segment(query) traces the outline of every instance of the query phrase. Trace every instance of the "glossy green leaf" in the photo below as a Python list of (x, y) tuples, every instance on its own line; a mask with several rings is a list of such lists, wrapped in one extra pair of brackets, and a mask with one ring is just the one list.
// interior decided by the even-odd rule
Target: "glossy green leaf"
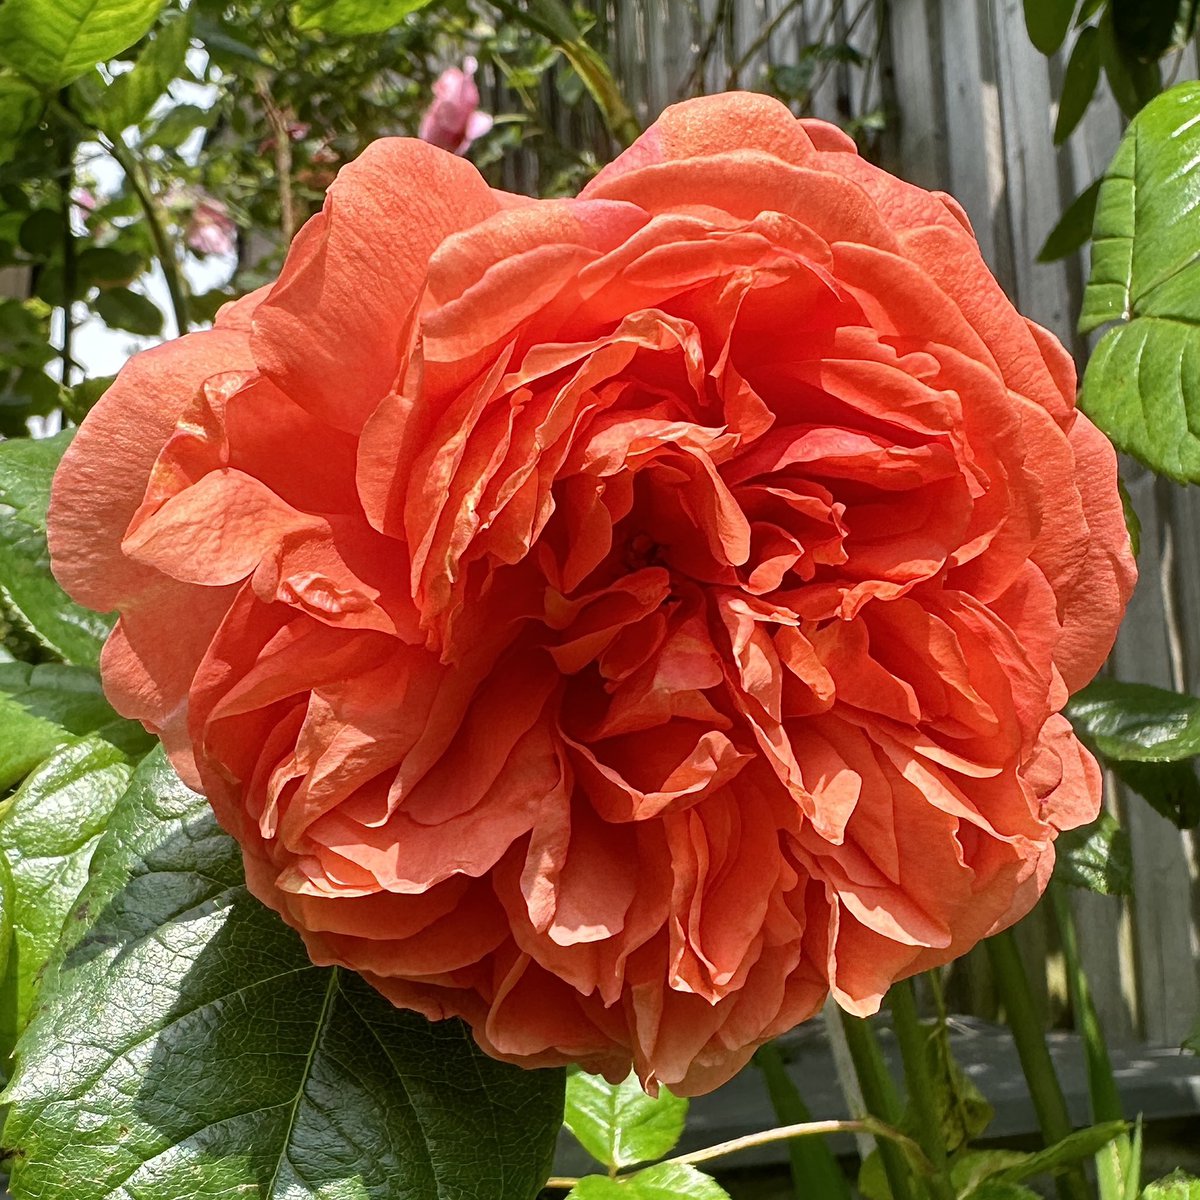
[(1076, 0), (1024, 0), (1024, 10), (1026, 25), (1030, 39), (1041, 53), (1048, 56), (1056, 52), (1064, 41), (1076, 6)]
[(85, 74), (95, 65), (115, 57), (141, 39), (152, 26), (163, 5), (163, 0), (6, 0), (0, 7), (0, 58), (30, 78), (51, 88), (60, 88)]
[(37, 1014), (17, 1046), (15, 1073), (4, 1098), (11, 1106), (3, 1133), (13, 1197), (207, 1197), (243, 1195), (269, 1200), (393, 1200), (398, 1196), (532, 1200), (547, 1176), (563, 1104), (563, 1072), (524, 1070), (487, 1059), (457, 1020), (437, 1023), (395, 1008), (350, 972), (312, 966), (298, 937), (245, 890), (239, 847), (217, 825), (205, 801), (183, 787), (158, 751), (145, 760), (113, 812), (41, 993)]
[(673, 1200), (678, 1197), (682, 1200), (729, 1200), (728, 1193), (710, 1177), (688, 1165), (660, 1164), (620, 1179), (613, 1179), (603, 1176), (589, 1176), (582, 1179), (568, 1195), (568, 1200)]
[(111, 327), (143, 336), (156, 336), (162, 333), (163, 325), (163, 313), (146, 295), (125, 287), (117, 287), (103, 291), (94, 303), (95, 312)]
[(605, 1166), (618, 1169), (663, 1157), (673, 1149), (682, 1133), (688, 1106), (687, 1100), (673, 1095), (663, 1086), (657, 1098), (648, 1097), (633, 1074), (618, 1084), (610, 1084), (600, 1076), (579, 1071), (571, 1074), (567, 1084), (564, 1123), (589, 1153)]
[(12, 785), (50, 755), (58, 747), (92, 732), (127, 756), (139, 757), (150, 749), (153, 741), (140, 725), (120, 717), (105, 700), (97, 677), (93, 671), (63, 664), (47, 663), (34, 666), (21, 662), (0, 662), (0, 791)]
[(57, 945), (66, 918), (87, 880), (88, 866), (111, 811), (126, 788), (132, 769), (124, 755), (95, 735), (62, 748), (27, 778), (0, 816), (0, 855), (9, 869), (14, 886), (12, 916), (14, 932), (12, 949), (0, 989), (0, 1057), (6, 1058), (29, 1019), (41, 974)]
[(1106, 895), (1131, 895), (1133, 876), (1131, 849), (1127, 833), (1109, 813), (1104, 812), (1090, 825), (1061, 834), (1055, 843), (1056, 857), (1054, 873), (1056, 879), (1068, 885)]
[(1061, 144), (1076, 127), (1086, 111), (1095, 93), (1099, 80), (1101, 65), (1100, 34), (1094, 26), (1086, 26), (1079, 32), (1066, 67), (1054, 133), (1054, 144)]
[(1087, 333), (1111, 322), (1123, 322), (1106, 333), (1089, 362), (1083, 381), (1081, 406), (1118, 446), (1157, 470), (1181, 481), (1200, 480), (1200, 353), (1200, 209), (1193, 198), (1200, 185), (1200, 84), (1188, 83), (1171, 90), (1151, 103), (1131, 124), (1102, 182), (1095, 217), (1091, 275), (1085, 292), (1080, 328)]
[(93, 613), (71, 601), (51, 576), (45, 533), (46, 512), (53, 473), (72, 435), (70, 430), (50, 438), (36, 440), (25, 438), (0, 443), (0, 601), (45, 646), (67, 662), (95, 667), (112, 619)]
[(1143, 1200), (1200, 1200), (1200, 1179), (1181, 1171), (1176, 1171), (1171, 1175), (1148, 1185), (1143, 1193)]
[(291, 9), (292, 22), (299, 31), (318, 30), (337, 35), (348, 36), (382, 33), (390, 29), (410, 14), (426, 6), (431, 0), (299, 0)]
[(133, 68), (117, 77), (103, 90), (100, 103), (91, 116), (101, 128), (113, 135), (141, 121), (183, 69), (191, 33), (191, 9), (186, 12), (173, 12), (165, 14), (152, 38), (140, 52)]
[(1107, 758), (1127, 761), (1160, 762), (1179, 760), (1200, 754), (1200, 698), (1147, 685), (1099, 678), (1071, 698), (1065, 712), (1080, 736)]

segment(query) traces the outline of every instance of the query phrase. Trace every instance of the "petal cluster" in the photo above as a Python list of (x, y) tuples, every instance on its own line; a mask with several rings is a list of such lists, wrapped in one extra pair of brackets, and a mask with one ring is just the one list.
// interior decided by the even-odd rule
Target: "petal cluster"
[(1056, 834), (1095, 815), (1099, 772), (1059, 713), (1069, 693), (1093, 676), (1111, 645), (1134, 579), (1109, 445), (1074, 407), (1074, 368), (1060, 344), (1016, 313), (986, 268), (960, 208), (864, 163), (845, 136), (762, 97), (733, 93), (676, 106), (573, 200), (531, 201), (490, 190), (469, 164), (416, 140), (379, 141), (339, 174), (322, 212), (297, 237), (278, 283), (224, 310), (214, 328), (134, 358), (82, 427), (56, 479), (50, 537), (57, 576), (80, 602), (121, 613), (102, 663), (113, 703), (161, 734), (177, 767), (243, 846), (250, 888), (303, 934), (314, 960), (355, 969), (398, 1005), (467, 1020), (490, 1054), (534, 1066), (570, 1062), (694, 1094), (722, 1083), (760, 1043), (812, 1015), (830, 992), (851, 1013), (871, 1013), (892, 981), (952, 958), (1029, 910), (1048, 877)]

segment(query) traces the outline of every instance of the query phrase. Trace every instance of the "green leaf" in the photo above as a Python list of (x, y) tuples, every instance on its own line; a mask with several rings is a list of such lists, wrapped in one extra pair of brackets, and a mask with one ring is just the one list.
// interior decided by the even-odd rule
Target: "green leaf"
[(37, 89), (22, 79), (8, 74), (0, 74), (0, 165), (12, 161), (21, 135), (34, 126), (44, 106), (43, 98)]
[(32, 80), (57, 89), (84, 75), (95, 65), (111, 59), (139, 41), (151, 27), (163, 5), (163, 0), (6, 0), (0, 7), (0, 57)]
[(158, 750), (140, 765), (92, 858), (89, 881), (67, 923), (32, 1022), (18, 1044), (4, 1135), (13, 1196), (64, 1196), (84, 1200), (115, 1196), (174, 1197), (252, 1195), (263, 1200), (391, 1200), (396, 1196), (531, 1200), (547, 1176), (563, 1105), (563, 1072), (522, 1070), (484, 1057), (459, 1021), (433, 1023), (391, 1005), (356, 975), (311, 964), (298, 937), (245, 890), (239, 846), (219, 828), (206, 802), (181, 785)]
[(1107, 760), (1107, 764), (1123, 783), (1150, 803), (1157, 812), (1181, 829), (1190, 829), (1200, 825), (1200, 780), (1197, 776), (1195, 760), (1164, 762), (1139, 762)]
[(76, 257), (76, 268), (79, 281), (85, 287), (94, 285), (102, 287), (127, 284), (140, 275), (145, 268), (145, 260), (134, 252), (118, 250), (112, 247), (89, 246)]
[(118, 287), (103, 291), (97, 298), (94, 304), (95, 310), (110, 327), (124, 330), (143, 336), (157, 336), (163, 330), (163, 314), (148, 297), (125, 287)]
[(581, 1179), (568, 1195), (568, 1200), (673, 1200), (677, 1197), (687, 1200), (729, 1200), (728, 1193), (710, 1177), (688, 1165), (664, 1163), (616, 1180), (603, 1176), (589, 1176)]
[(1148, 1185), (1143, 1193), (1143, 1200), (1200, 1200), (1200, 1180), (1182, 1171), (1176, 1171), (1169, 1176)]
[(91, 737), (60, 749), (24, 782), (0, 817), (0, 854), (13, 879), (13, 947), (0, 988), (0, 1054), (6, 1059), (29, 1019), (42, 973), (57, 945), (66, 918), (87, 880), (89, 863), (112, 809), (125, 790), (132, 770), (123, 754), (99, 737)]
[(997, 1182), (1016, 1183), (1044, 1174), (1056, 1174), (1093, 1155), (1128, 1128), (1123, 1121), (1111, 1121), (1076, 1131), (1055, 1144), (1037, 1152), (1022, 1156), (1022, 1161), (1005, 1166), (992, 1176)]
[(205, 108), (192, 104), (177, 104), (167, 110), (152, 127), (143, 139), (143, 146), (158, 146), (168, 149), (175, 149), (198, 128), (207, 126), (216, 119), (217, 111), (215, 107)]
[(1105, 895), (1131, 895), (1133, 874), (1132, 858), (1128, 834), (1108, 812), (1102, 812), (1097, 820), (1090, 825), (1061, 834), (1056, 842), (1055, 878), (1063, 883)]
[(20, 662), (0, 663), (0, 789), (8, 788), (63, 744), (93, 733), (128, 757), (139, 757), (151, 748), (153, 741), (140, 725), (119, 716), (104, 699), (97, 676), (89, 670), (53, 662), (34, 666)]
[(1019, 1184), (1000, 1182), (990, 1180), (985, 1182), (976, 1189), (965, 1195), (964, 1200), (1041, 1200), (1039, 1194)]
[(1130, 541), (1130, 548), (1135, 558), (1140, 555), (1141, 522), (1127, 488), (1123, 480), (1118, 477), (1118, 489), (1121, 498), (1124, 518)]
[(1200, 698), (1147, 685), (1099, 678), (1072, 697), (1065, 711), (1080, 736), (1107, 758), (1126, 761), (1161, 762), (1180, 760), (1200, 754)]
[(47, 439), (16, 439), (0, 443), (0, 598), (43, 645), (68, 662), (94, 667), (98, 662), (100, 651), (112, 621), (73, 603), (51, 577), (45, 533), (46, 515), (52, 475), (74, 432), (66, 431)]
[(602, 1077), (579, 1071), (571, 1074), (567, 1083), (564, 1123), (589, 1153), (607, 1167), (617, 1169), (663, 1157), (675, 1146), (683, 1130), (688, 1104), (687, 1100), (673, 1095), (663, 1086), (657, 1099), (647, 1096), (633, 1073), (619, 1084), (609, 1084)]
[(18, 241), (21, 248), (34, 257), (41, 259), (48, 259), (60, 252), (64, 235), (64, 218), (62, 212), (55, 208), (39, 208), (30, 213), (23, 221), (18, 232)]
[(299, 31), (318, 30), (337, 35), (348, 36), (383, 33), (395, 26), (406, 16), (426, 6), (431, 0), (299, 0), (291, 9), (291, 21)]
[(191, 9), (186, 12), (170, 12), (166, 14), (149, 42), (140, 52), (133, 69), (115, 78), (103, 92), (100, 104), (92, 117), (101, 128), (114, 135), (129, 126), (139, 123), (183, 69), (191, 35)]
[(1100, 34), (1094, 26), (1086, 26), (1079, 32), (1067, 64), (1054, 132), (1055, 145), (1061, 144), (1078, 125), (1093, 97), (1098, 84), (1101, 64)]
[(1096, 208), (1091, 273), (1085, 293), (1080, 328), (1085, 334), (1113, 321), (1124, 322), (1106, 333), (1087, 365), (1080, 405), (1116, 444), (1157, 471), (1183, 481), (1200, 480), (1200, 346), (1200, 211), (1191, 201), (1200, 180), (1200, 83), (1183, 84), (1151, 102), (1131, 123), (1104, 178)]
[(1065, 257), (1080, 249), (1091, 237), (1096, 206), (1102, 181), (1098, 179), (1073, 200), (1049, 235), (1038, 255), (1037, 262), (1051, 262)]
[(1125, 115), (1132, 118), (1162, 90), (1162, 76), (1158, 61), (1144, 61), (1138, 58), (1129, 45), (1122, 41), (1114, 28), (1111, 7), (1105, 9), (1098, 26), (1100, 36), (1101, 60), (1113, 94)]
[(1069, 29), (1076, 5), (1076, 0), (1024, 0), (1025, 20), (1030, 39), (1041, 53), (1048, 56), (1056, 52), (1062, 44)]
[(1180, 0), (1111, 0), (1111, 10), (1115, 35), (1131, 55), (1145, 61), (1158, 60), (1173, 43), (1176, 24), (1183, 6)]

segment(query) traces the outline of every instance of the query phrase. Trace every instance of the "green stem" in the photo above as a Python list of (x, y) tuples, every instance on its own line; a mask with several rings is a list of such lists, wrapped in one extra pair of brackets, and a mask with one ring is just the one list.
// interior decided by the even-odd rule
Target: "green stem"
[[(894, 1082), (886, 1066), (876, 1038), (867, 1021), (840, 1012), (847, 1043), (868, 1113), (891, 1126), (900, 1124), (902, 1109)], [(894, 1144), (879, 1141), (878, 1151), (894, 1200), (918, 1200), (918, 1192), (904, 1156)]]
[[(1058, 1144), (1074, 1130), (1064, 1096), (1051, 1059), (1041, 1020), (1033, 1002), (1027, 975), (1013, 933), (1007, 930), (988, 939), (985, 943), (1007, 1019), (1047, 1147)], [(1061, 1200), (1089, 1200), (1089, 1190), (1081, 1169), (1077, 1165), (1058, 1177), (1057, 1185)]]
[(147, 220), (167, 285), (177, 331), (181, 335), (188, 331), (189, 323), (187, 299), (173, 245), (167, 236), (154, 200), (141, 176), (139, 167), (129, 150), (119, 138), (104, 141), (105, 147), (125, 173)]
[(930, 1033), (919, 1021), (911, 980), (904, 980), (894, 985), (887, 994), (904, 1066), (909, 1104), (918, 1122), (919, 1128), (917, 1139), (933, 1166), (935, 1174), (929, 1181), (929, 1189), (935, 1200), (955, 1200), (955, 1190), (949, 1177), (948, 1156), (940, 1114), (935, 1103), (935, 1086), (930, 1071), (927, 1050)]
[[(1068, 990), (1077, 1025), (1084, 1042), (1092, 1117), (1095, 1122), (1122, 1120), (1124, 1115), (1102, 1027), (1090, 993), (1090, 985), (1083, 969), (1078, 947), (1076, 929), (1068, 895), (1063, 885), (1052, 882), (1049, 892), (1065, 960)], [(1103, 1200), (1123, 1195), (1124, 1189), (1121, 1180), (1129, 1173), (1132, 1151), (1129, 1135), (1122, 1135), (1095, 1155)]]
[(72, 193), (74, 177), (74, 160), (77, 142), (71, 134), (63, 134), (60, 150), (62, 233), (62, 247), (63, 327), (61, 349), (61, 382), (66, 389), (72, 386), (74, 364), (73, 353), (74, 316), (73, 307), (77, 283), (77, 264), (75, 240), (72, 228)]
[[(790, 1141), (788, 1145), (794, 1192), (798, 1200), (808, 1196), (817, 1196), (831, 1200), (850, 1200), (851, 1193), (845, 1176), (824, 1140), (801, 1138)], [(758, 1048), (754, 1060), (763, 1074), (775, 1114), (782, 1125), (791, 1126), (811, 1122), (813, 1117), (788, 1072), (778, 1045), (772, 1041)]]

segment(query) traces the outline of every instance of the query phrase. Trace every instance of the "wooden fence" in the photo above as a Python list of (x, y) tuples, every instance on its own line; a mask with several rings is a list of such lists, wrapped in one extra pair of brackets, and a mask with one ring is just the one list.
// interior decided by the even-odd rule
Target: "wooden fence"
[[(763, 88), (772, 69), (817, 66), (808, 112), (842, 123), (867, 120), (882, 165), (916, 183), (953, 192), (968, 211), (988, 262), (1020, 310), (1057, 333), (1083, 363), (1088, 347), (1074, 330), (1087, 268), (1083, 254), (1051, 265), (1035, 262), (1043, 241), (1072, 199), (1105, 170), (1125, 122), (1103, 83), (1083, 122), (1060, 150), (1051, 141), (1065, 54), (1046, 60), (1027, 40), (1021, 0), (599, 0), (591, 39), (607, 54), (638, 119), (647, 124), (668, 103), (692, 94), (735, 87)], [(1193, 834), (1181, 834), (1137, 797), (1110, 788), (1107, 802), (1130, 832), (1136, 890), (1132, 902), (1080, 893), (1074, 899), (1082, 950), (1104, 1026), (1114, 1040), (1176, 1045), (1193, 1029), (1200, 1009), (1198, 846)], [(1143, 525), (1140, 584), (1112, 659), (1112, 668), (1122, 679), (1200, 690), (1200, 492), (1160, 481), (1128, 461), (1123, 471)], [(1062, 1010), (1062, 972), (1049, 923), (1036, 913), (1019, 932), (1051, 1016)], [(977, 953), (958, 967), (954, 993), (963, 1006), (991, 1016), (986, 963)], [(606, 135), (595, 119), (564, 108), (558, 128), (563, 141), (589, 141), (607, 158)], [(508, 187), (537, 191), (536, 159), (527, 154), (506, 165)], [(1196, 78), (1196, 49), (1191, 46), (1166, 67), (1176, 79)], [(848, 43), (860, 56), (814, 52), (809, 46)], [(505, 102), (498, 89), (489, 99), (501, 111)]]

